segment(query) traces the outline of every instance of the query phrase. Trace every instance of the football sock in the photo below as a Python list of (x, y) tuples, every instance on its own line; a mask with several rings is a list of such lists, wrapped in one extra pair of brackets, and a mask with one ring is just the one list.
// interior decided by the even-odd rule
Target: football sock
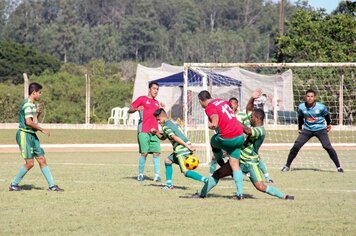
[(270, 195), (275, 196), (279, 198), (284, 198), (285, 194), (281, 192), (276, 188), (272, 186), (267, 186), (266, 193), (268, 193)]
[(45, 167), (41, 169), (41, 170), (46, 179), (48, 183), (48, 186), (51, 187), (55, 185), (53, 177), (50, 170), (48, 166)]
[(158, 176), (160, 175), (160, 157), (158, 156), (153, 156), (154, 170), (155, 175)]
[(243, 194), (243, 175), (241, 170), (237, 171), (233, 171), (233, 179), (234, 179), (237, 190), (237, 195), (239, 195)]
[(263, 160), (261, 159), (259, 159), (259, 166), (267, 181), (270, 179), (268, 171), (266, 166)]
[(165, 163), (166, 180), (166, 185), (171, 186), (172, 184), (172, 179), (173, 171), (172, 164), (169, 164)]
[(210, 168), (209, 171), (210, 175), (212, 175), (216, 169), (217, 163), (217, 161), (215, 160), (211, 160), (210, 164)]
[(139, 159), (139, 163), (138, 170), (139, 174), (143, 174), (145, 165), (146, 159), (144, 156), (140, 156)]
[(208, 193), (212, 188), (216, 186), (219, 180), (216, 179), (212, 177), (209, 177), (207, 182), (204, 185), (200, 193), (201, 198), (202, 197), (206, 197)]
[(205, 182), (207, 178), (194, 171), (188, 170), (187, 172), (186, 170), (185, 176), (193, 179), (198, 181)]
[(22, 166), (17, 174), (13, 180), (11, 184), (14, 185), (18, 185), (21, 181), (28, 171), (24, 166)]

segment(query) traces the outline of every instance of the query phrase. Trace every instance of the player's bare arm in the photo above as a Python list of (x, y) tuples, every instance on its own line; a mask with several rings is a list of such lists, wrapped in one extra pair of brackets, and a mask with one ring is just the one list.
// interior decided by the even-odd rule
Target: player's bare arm
[(177, 136), (173, 134), (171, 137), (174, 141), (187, 148), (191, 151), (192, 151), (192, 152), (196, 150), (190, 145), (185, 142), (180, 138)]
[(255, 99), (259, 98), (262, 94), (262, 89), (258, 88), (252, 93), (252, 94), (246, 106), (246, 112), (247, 114), (253, 110), (253, 104)]
[(137, 111), (142, 111), (144, 109), (143, 106), (140, 106), (136, 108), (132, 107), (130, 107), (130, 110), (129, 108), (128, 113), (133, 113)]
[(25, 122), (26, 122), (26, 125), (45, 134), (49, 136), (50, 136), (50, 132), (46, 129), (42, 128), (34, 122), (32, 118), (27, 118)]
[(210, 121), (208, 125), (209, 129), (215, 130), (218, 126), (219, 118), (217, 114), (212, 114), (214, 115), (210, 116)]

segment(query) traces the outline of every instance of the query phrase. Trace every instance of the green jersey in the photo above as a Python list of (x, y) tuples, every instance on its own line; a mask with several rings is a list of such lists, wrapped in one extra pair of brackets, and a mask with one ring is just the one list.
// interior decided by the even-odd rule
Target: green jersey
[(164, 137), (168, 138), (172, 145), (174, 150), (176, 149), (176, 147), (180, 145), (180, 144), (173, 140), (172, 135), (174, 135), (180, 138), (185, 142), (189, 144), (190, 144), (190, 142), (188, 138), (186, 137), (181, 128), (179, 125), (170, 120), (166, 120), (162, 126), (163, 134)]
[(242, 163), (251, 162), (258, 162), (258, 157), (259, 159), (258, 153), (259, 149), (261, 146), (265, 138), (266, 132), (263, 126), (259, 127), (252, 127), (251, 130), (252, 131), (251, 135), (247, 136), (242, 149), (241, 152), (241, 161)]
[(242, 124), (249, 127), (251, 126), (250, 123), (250, 115), (249, 115), (242, 111), (238, 111), (235, 115), (236, 115), (237, 120)]
[(34, 133), (38, 130), (33, 129), (30, 127), (26, 125), (26, 119), (29, 118), (34, 118), (37, 112), (37, 106), (28, 98), (29, 99), (25, 99), (21, 104), (18, 112), (19, 116), (19, 129), (25, 132), (32, 133)]

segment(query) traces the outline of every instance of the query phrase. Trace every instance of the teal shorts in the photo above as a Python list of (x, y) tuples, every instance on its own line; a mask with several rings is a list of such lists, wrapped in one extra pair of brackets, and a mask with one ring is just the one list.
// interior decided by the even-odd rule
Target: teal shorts
[(155, 153), (159, 153), (161, 152), (160, 143), (160, 139), (155, 135), (148, 133), (138, 133), (138, 137), (139, 151), (141, 153), (148, 153), (150, 154)]
[(250, 175), (249, 177), (252, 183), (256, 183), (264, 180), (263, 179), (262, 173), (259, 167), (259, 164), (257, 163), (240, 163), (240, 167), (243, 173), (245, 174), (250, 173)]
[(222, 156), (222, 150), (223, 150), (229, 154), (229, 156), (230, 156), (236, 159), (240, 159), (240, 155), (242, 146), (244, 142), (244, 136), (243, 134), (234, 138), (229, 139), (225, 139), (220, 136), (220, 134), (214, 134), (211, 139), (211, 144), (214, 149), (219, 150), (220, 150)]
[(20, 154), (22, 158), (27, 159), (32, 159), (36, 157), (44, 156), (45, 153), (43, 149), (41, 148), (39, 139), (35, 133), (30, 133), (19, 130), (18, 130), (16, 134), (16, 140), (20, 150), (21, 154)]
[(174, 152), (169, 155), (168, 158), (169, 159), (174, 163), (179, 165), (180, 169), (181, 172), (184, 173), (188, 170), (185, 166), (184, 163), (185, 158), (191, 153), (189, 149), (180, 145), (179, 145), (175, 148)]

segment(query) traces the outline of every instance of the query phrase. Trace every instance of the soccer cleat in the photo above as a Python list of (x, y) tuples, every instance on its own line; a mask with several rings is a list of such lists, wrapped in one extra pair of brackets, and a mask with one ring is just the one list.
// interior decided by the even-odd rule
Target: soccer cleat
[(198, 192), (194, 194), (190, 197), (192, 198), (197, 199), (202, 199), (205, 197), (200, 196), (200, 194)]
[(63, 192), (65, 190), (56, 185), (53, 186), (49, 187), (48, 191), (61, 192)]
[(20, 187), (18, 185), (14, 185), (12, 183), (9, 187), (9, 191), (21, 191)]
[(244, 198), (243, 194), (241, 194), (233, 196), (233, 199), (238, 200), (244, 200)]
[(141, 182), (144, 181), (144, 177), (143, 174), (139, 174), (137, 177), (137, 180)]
[(287, 200), (294, 200), (294, 196), (289, 195), (285, 195), (284, 199)]
[(271, 179), (267, 179), (266, 182), (269, 183), (273, 183), (275, 182)]
[(162, 190), (173, 190), (174, 188), (174, 186), (172, 185), (164, 185), (166, 186), (162, 187)]
[(343, 173), (344, 171), (342, 167), (338, 167), (337, 170), (338, 172)]
[(286, 172), (290, 171), (290, 168), (286, 166), (284, 166), (281, 170), (282, 172)]
[(155, 176), (153, 180), (155, 182), (161, 182), (161, 177), (159, 176)]

